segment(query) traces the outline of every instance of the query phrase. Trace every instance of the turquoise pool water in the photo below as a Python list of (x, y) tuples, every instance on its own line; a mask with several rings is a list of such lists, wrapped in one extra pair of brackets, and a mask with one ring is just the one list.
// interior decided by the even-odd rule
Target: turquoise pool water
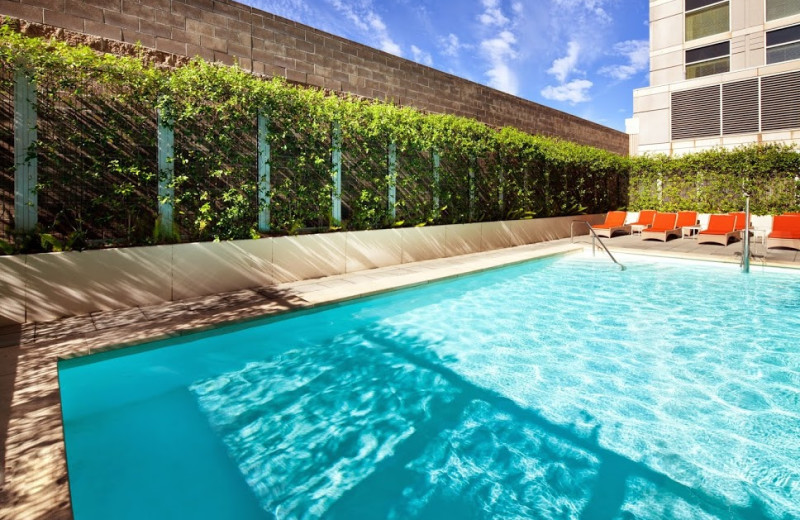
[(60, 380), (70, 483), (75, 519), (465, 519), (800, 519), (800, 274), (756, 269), (744, 276), (733, 266), (625, 257), (628, 269), (622, 273), (606, 260), (573, 255), (546, 259), (336, 306), (60, 363)]

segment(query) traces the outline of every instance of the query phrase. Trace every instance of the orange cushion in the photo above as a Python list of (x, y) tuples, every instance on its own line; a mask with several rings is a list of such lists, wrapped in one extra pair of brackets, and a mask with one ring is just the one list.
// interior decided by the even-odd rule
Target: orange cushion
[(780, 215), (774, 217), (772, 227), (773, 233), (777, 231), (780, 232), (800, 232), (800, 216), (788, 215)]
[[(603, 228), (611, 227), (615, 227), (624, 225), (625, 220), (627, 216), (627, 212), (623, 211), (610, 211), (607, 215), (605, 221), (602, 225)], [(600, 227), (599, 225), (594, 227)]]
[(693, 211), (683, 211), (678, 213), (676, 228), (679, 228), (687, 226), (693, 226), (697, 224), (697, 212)]
[(649, 226), (652, 225), (655, 216), (657, 212), (653, 210), (642, 210), (639, 215), (638, 221), (633, 224), (636, 225), (645, 225)]
[(711, 234), (723, 234), (734, 231), (736, 219), (735, 215), (729, 215), (713, 214), (710, 216), (708, 228), (700, 233)]
[(745, 229), (746, 212), (734, 212), (728, 214), (736, 217), (735, 230), (741, 230)]
[(661, 232), (670, 230), (675, 229), (675, 226), (677, 215), (676, 213), (657, 213), (654, 220), (653, 224), (649, 231)]

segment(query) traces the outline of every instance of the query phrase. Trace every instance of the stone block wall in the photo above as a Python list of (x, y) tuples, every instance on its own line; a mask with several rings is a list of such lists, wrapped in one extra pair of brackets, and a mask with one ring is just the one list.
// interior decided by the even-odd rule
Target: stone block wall
[(626, 134), (565, 113), (312, 28), (230, 0), (0, 0), (0, 15), (55, 28), (112, 41), (140, 43), (145, 47), (181, 57), (198, 57), (231, 65), (236, 61), (246, 70), (263, 75), (284, 77), (293, 82), (398, 103), (425, 111), (471, 117), (493, 126), (512, 126), (531, 133), (553, 136), (627, 155), (629, 146)]

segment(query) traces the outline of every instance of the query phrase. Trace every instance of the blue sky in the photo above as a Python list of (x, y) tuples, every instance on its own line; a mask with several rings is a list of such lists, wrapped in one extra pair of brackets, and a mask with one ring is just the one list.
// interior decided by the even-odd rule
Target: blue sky
[(648, 2), (644, 0), (243, 0), (249, 5), (494, 88), (624, 131), (624, 119), (632, 116), (632, 89), (648, 86)]

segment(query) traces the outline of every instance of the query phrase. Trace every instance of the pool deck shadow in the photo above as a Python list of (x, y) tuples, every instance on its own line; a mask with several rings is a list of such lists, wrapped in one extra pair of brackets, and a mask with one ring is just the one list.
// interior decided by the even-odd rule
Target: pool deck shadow
[[(568, 239), (381, 268), (318, 279), (283, 284), (123, 310), (101, 312), (43, 323), (29, 324), (0, 329), (0, 432), (2, 466), (0, 477), (0, 519), (31, 520), (58, 520), (72, 518), (63, 436), (57, 366), (58, 360), (184, 335), (225, 324), (246, 321), (404, 287), (412, 286), (550, 255), (582, 250), (592, 242), (586, 237), (578, 237), (573, 245)], [(739, 262), (734, 254), (741, 246), (698, 245), (692, 240), (672, 240), (666, 243), (643, 241), (638, 237), (616, 237), (606, 242), (613, 251), (729, 262)], [(800, 268), (800, 251), (768, 250), (767, 264)]]

